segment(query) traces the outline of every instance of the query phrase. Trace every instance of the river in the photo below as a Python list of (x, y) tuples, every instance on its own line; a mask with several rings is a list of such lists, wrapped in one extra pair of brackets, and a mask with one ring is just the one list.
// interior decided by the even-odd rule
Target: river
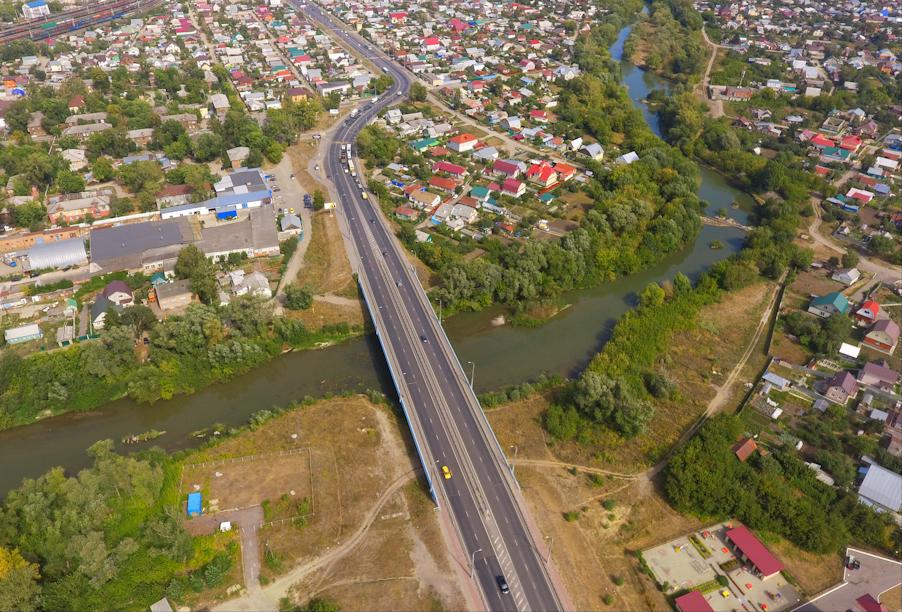
[[(71, 472), (89, 464), (85, 449), (98, 440), (110, 438), (118, 442), (125, 435), (156, 429), (167, 433), (151, 443), (169, 450), (185, 449), (198, 442), (189, 434), (214, 424), (239, 425), (257, 410), (286, 405), (307, 395), (319, 397), (328, 392), (356, 391), (374, 388), (393, 393), (385, 363), (374, 337), (365, 337), (320, 350), (288, 353), (232, 381), (152, 405), (140, 405), (126, 398), (89, 413), (69, 414), (0, 432), (0, 496), (19, 484), (24, 477), (34, 477), (59, 464)], [(744, 234), (735, 228), (704, 226), (694, 244), (640, 273), (593, 289), (570, 292), (563, 297), (570, 306), (539, 328), (494, 327), (490, 321), (501, 311), (495, 309), (457, 315), (444, 322), (448, 335), (468, 373), (475, 362), (475, 384), (480, 392), (533, 379), (544, 372), (572, 375), (580, 370), (605, 342), (616, 320), (635, 304), (635, 294), (650, 282), (672, 279), (679, 271), (693, 279), (717, 261), (741, 249)], [(733, 201), (748, 202), (748, 196), (730, 187), (720, 175), (703, 167), (700, 193), (714, 211), (723, 207), (737, 220), (745, 222), (745, 211), (730, 206)], [(652, 89), (668, 87), (665, 81), (623, 62), (623, 77), (634, 103), (641, 109), (654, 130), (659, 133), (658, 118), (641, 103)], [(619, 61), (630, 27), (624, 28), (610, 52)], [(720, 240), (726, 247), (715, 251), (708, 247), (713, 240)]]

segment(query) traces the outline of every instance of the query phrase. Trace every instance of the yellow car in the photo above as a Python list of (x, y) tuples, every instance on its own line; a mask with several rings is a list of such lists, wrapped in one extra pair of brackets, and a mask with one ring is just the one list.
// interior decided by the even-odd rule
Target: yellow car
[(442, 473), (445, 479), (449, 479), (453, 476), (448, 466), (442, 466)]

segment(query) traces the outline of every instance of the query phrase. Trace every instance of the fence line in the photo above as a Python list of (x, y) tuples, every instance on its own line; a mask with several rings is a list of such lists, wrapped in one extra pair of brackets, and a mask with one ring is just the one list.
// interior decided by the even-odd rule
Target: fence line
[(295, 455), (305, 452), (309, 452), (309, 447), (300, 447), (291, 449), (257, 454), (202, 462), (183, 465), (183, 469), (198, 467), (211, 467), (217, 465), (222, 465), (232, 463), (237, 463), (253, 461), (264, 458)]

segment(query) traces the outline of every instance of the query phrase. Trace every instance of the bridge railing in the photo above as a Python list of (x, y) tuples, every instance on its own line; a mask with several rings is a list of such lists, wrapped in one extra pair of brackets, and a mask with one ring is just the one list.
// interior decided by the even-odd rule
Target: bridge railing
[(430, 473), (431, 460), (424, 452), (417, 435), (420, 427), (415, 417), (409, 409), (402, 386), (395, 371), (394, 354), (391, 348), (383, 338), (381, 330), (383, 323), (377, 307), (373, 309), (374, 300), (370, 286), (365, 274), (358, 274), (358, 280), (370, 317), (374, 324), (376, 335), (386, 359), (390, 375), (399, 397), (400, 403), (412, 437), (417, 454), (423, 468), (423, 472), (429, 488), (429, 493), (437, 507), (438, 499)]

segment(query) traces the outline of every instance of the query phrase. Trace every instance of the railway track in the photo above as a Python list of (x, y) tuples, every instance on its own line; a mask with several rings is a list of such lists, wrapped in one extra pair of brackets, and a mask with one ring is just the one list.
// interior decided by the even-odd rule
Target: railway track
[(114, 0), (114, 1), (82, 7), (61, 13), (44, 16), (38, 19), (18, 23), (8, 27), (0, 29), (0, 44), (6, 44), (19, 40), (26, 40), (37, 41), (93, 26), (120, 18), (130, 14), (154, 8), (162, 4), (162, 0)]

